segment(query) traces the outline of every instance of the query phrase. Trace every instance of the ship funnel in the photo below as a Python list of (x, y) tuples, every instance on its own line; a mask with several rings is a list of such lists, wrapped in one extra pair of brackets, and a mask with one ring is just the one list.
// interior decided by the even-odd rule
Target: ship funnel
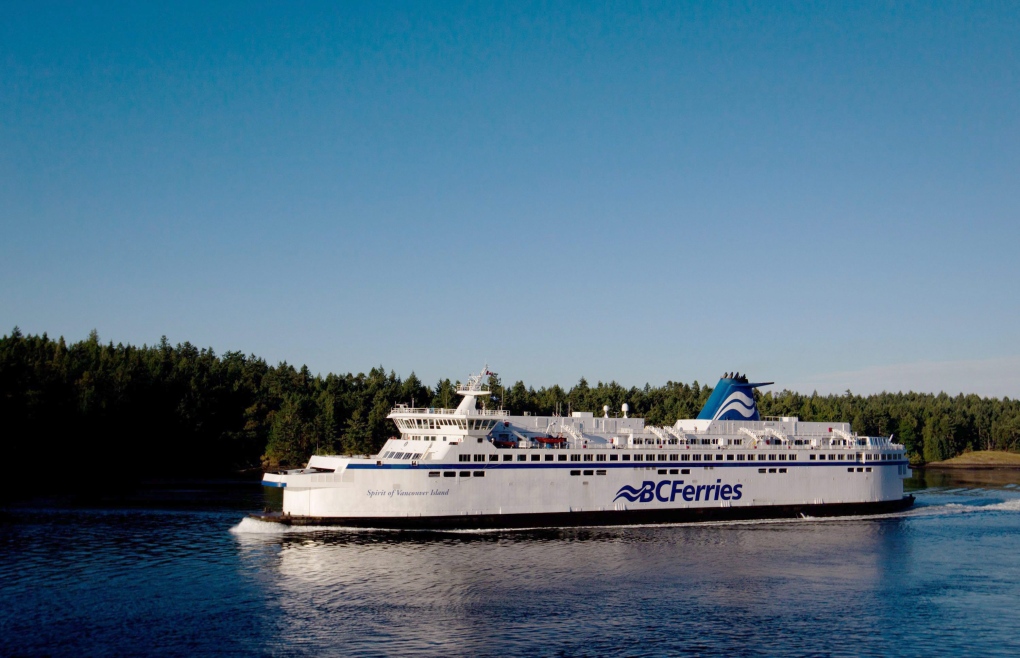
[(753, 393), (755, 388), (772, 384), (774, 382), (749, 383), (746, 377), (736, 373), (726, 373), (719, 381), (697, 418), (701, 420), (760, 420)]

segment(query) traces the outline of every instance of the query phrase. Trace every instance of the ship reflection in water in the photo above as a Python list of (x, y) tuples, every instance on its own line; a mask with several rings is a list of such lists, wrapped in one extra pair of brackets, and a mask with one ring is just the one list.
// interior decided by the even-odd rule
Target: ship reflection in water
[[(936, 548), (928, 545), (920, 559), (914, 553), (920, 524), (931, 523), (932, 506), (884, 519), (731, 523), (711, 525), (475, 533), (420, 533), (313, 531), (261, 534), (239, 531), (237, 538), (253, 577), (273, 582), (280, 609), (275, 625), (279, 646), (316, 653), (334, 651), (346, 653), (523, 654), (541, 653), (659, 655), (690, 651), (797, 655), (816, 651), (855, 654), (896, 652), (895, 638), (904, 638), (925, 610), (903, 614), (903, 607), (926, 580), (938, 578), (926, 572)], [(921, 651), (925, 639), (913, 637), (910, 651)], [(1019, 575), (1012, 567), (1014, 592)]]
[(1020, 562), (1015, 558), (1020, 526), (1020, 480), (942, 480), (918, 493), (916, 507), (897, 514), (865, 518), (476, 533), (380, 532), (289, 528), (243, 517), (265, 503), (257, 487), (235, 501), (205, 490), (190, 493), (189, 503), (157, 497), (109, 508), (9, 508), (0, 520), (0, 655), (135, 655), (149, 652), (167, 656), (321, 655), (643, 655), (714, 654), (757, 655), (1020, 655), (1016, 603), (1020, 598)]

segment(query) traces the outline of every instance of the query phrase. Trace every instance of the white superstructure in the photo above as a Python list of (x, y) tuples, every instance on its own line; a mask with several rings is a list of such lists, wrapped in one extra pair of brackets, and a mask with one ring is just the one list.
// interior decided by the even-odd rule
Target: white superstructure
[(886, 437), (858, 436), (847, 423), (803, 422), (794, 417), (759, 418), (753, 399), (753, 385), (739, 375), (723, 377), (698, 419), (681, 420), (667, 427), (645, 426), (642, 418), (623, 418), (578, 411), (568, 416), (512, 416), (505, 412), (478, 408), (478, 399), (490, 394), (482, 382), (486, 370), (457, 391), (463, 398), (457, 409), (395, 407), (389, 416), (401, 432), (372, 457), (312, 456), (306, 468), (264, 475), (263, 485), (284, 487), (283, 514), (264, 514), (257, 517), (282, 522), (404, 528), (530, 527), (556, 525), (599, 525), (737, 518), (883, 512), (908, 506), (914, 499), (903, 494), (903, 481), (910, 473), (903, 446)]

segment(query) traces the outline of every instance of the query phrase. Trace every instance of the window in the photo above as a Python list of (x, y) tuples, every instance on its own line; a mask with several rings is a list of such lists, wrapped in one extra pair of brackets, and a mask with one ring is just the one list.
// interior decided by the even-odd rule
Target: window
[(722, 461), (723, 459), (723, 455), (721, 454), (716, 454), (715, 459), (717, 461)]
[(816, 455), (812, 454), (809, 456), (809, 460), (816, 460)]
[(532, 462), (536, 462), (541, 460), (541, 455), (537, 454), (532, 454), (531, 456), (531, 460)]
[(580, 461), (581, 458), (579, 454), (571, 454), (570, 457), (570, 461), (574, 462), (576, 461)]
[(459, 461), (462, 462), (466, 462), (470, 461), (470, 455), (465, 454), (461, 454), (460, 456), (459, 454)]
[(634, 454), (633, 457), (633, 461), (642, 461), (644, 458), (644, 456), (640, 454)]
[(777, 458), (778, 457), (774, 454), (769, 454), (768, 456), (768, 460), (776, 460)]
[(579, 470), (571, 470), (570, 473), (571, 476), (579, 476), (581, 473), (581, 471)]
[(560, 454), (558, 455), (557, 456), (557, 461), (566, 461), (567, 459), (567, 455), (565, 454)]
[(471, 477), (471, 473), (472, 472), (464, 470), (466, 471), (460, 471), (459, 474), (462, 477)]
[(483, 471), (474, 471), (473, 474), (474, 477), (483, 477), (485, 476), (485, 472)]
[(679, 455), (677, 454), (670, 454), (669, 457), (669, 461), (679, 461)]
[(596, 461), (606, 461), (606, 455), (604, 454), (598, 454), (596, 457)]
[(512, 461), (513, 459), (513, 455), (508, 455), (503, 455), (503, 461), (505, 462)]
[(787, 459), (787, 455), (785, 454), (781, 454), (779, 455), (778, 456), (779, 460), (785, 461)]
[(859, 467), (855, 470), (858, 472), (863, 472), (863, 468)]
[(681, 456), (681, 461), (690, 461), (690, 454), (684, 454), (682, 455)]
[(619, 456), (614, 454), (613, 455), (609, 455), (609, 461), (617, 461), (619, 460)]
[(596, 473), (596, 475), (605, 476), (607, 473), (607, 471), (605, 470), (597, 470)]
[(736, 456), (736, 460), (739, 461), (744, 461), (745, 459), (745, 455), (743, 454), (739, 454)]
[(517, 461), (522, 462), (527, 461), (527, 455), (523, 454), (519, 454), (518, 456), (517, 454)]
[(726, 455), (726, 460), (728, 461), (732, 461), (734, 460), (734, 456), (733, 454), (730, 454)]
[(430, 471), (428, 475), (430, 477), (440, 477), (440, 472), (438, 471)]
[(867, 472), (872, 472), (872, 468), (870, 467), (866, 467), (865, 470)]
[(667, 474), (667, 469), (658, 469), (657, 472), (658, 474), (663, 475)]
[(410, 458), (414, 460), (415, 460), (419, 459), (422, 455), (422, 453), (416, 453)]
[(554, 461), (554, 455), (552, 454), (545, 454), (544, 457), (544, 461), (550, 461), (548, 462)]
[(854, 472), (854, 469), (851, 467), (847, 469), (850, 473)]
[(774, 468), (769, 468), (768, 471), (768, 473), (776, 473), (776, 469)]
[(779, 468), (778, 471), (780, 473), (786, 473), (787, 471), (787, 469), (785, 468)]
[(622, 460), (625, 461), (629, 461), (631, 460), (631, 456), (629, 454), (626, 454), (622, 455)]
[(499, 461), (499, 455), (493, 454), (494, 455), (490, 455), (489, 460), (495, 462), (495, 461)]
[(759, 468), (758, 471), (760, 473), (766, 473), (766, 469), (764, 468)]
[(478, 443), (482, 443), (484, 439), (482, 438), (484, 437), (478, 437), (477, 440)]
[(443, 473), (443, 477), (455, 477), (456, 473), (452, 471), (447, 471)]
[(474, 456), (474, 461), (477, 462), (484, 462), (486, 459), (484, 454), (477, 454), (475, 455)]
[(583, 461), (593, 461), (594, 459), (594, 455), (592, 454), (584, 454), (583, 459)]
[(583, 473), (585, 476), (589, 476), (594, 475), (594, 471), (592, 470), (587, 470), (583, 471)]
[(681, 474), (690, 474), (690, 469), (681, 469)]
[(694, 454), (693, 457), (693, 461), (701, 461), (702, 457), (702, 455), (700, 454)]

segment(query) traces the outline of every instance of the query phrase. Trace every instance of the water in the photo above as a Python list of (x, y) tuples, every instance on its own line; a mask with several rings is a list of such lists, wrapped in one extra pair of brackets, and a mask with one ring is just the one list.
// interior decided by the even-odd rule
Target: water
[(519, 532), (403, 533), (294, 529), (242, 519), (245, 511), (262, 508), (262, 490), (250, 484), (165, 491), (101, 506), (78, 508), (39, 503), (8, 509), (0, 522), (0, 655), (529, 655), (568, 656), (714, 654), (765, 655), (1020, 655), (1020, 559), (1020, 472), (979, 472), (935, 476), (913, 481), (918, 505), (907, 512), (881, 517)]

